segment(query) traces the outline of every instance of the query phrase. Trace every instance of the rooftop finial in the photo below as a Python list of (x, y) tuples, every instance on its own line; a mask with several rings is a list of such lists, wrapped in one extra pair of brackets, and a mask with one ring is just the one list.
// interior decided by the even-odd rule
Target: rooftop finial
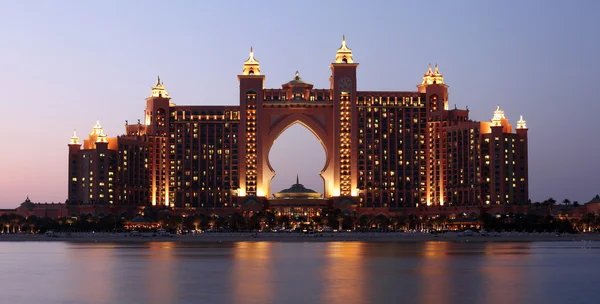
[(297, 179), (296, 184), (299, 184), (299, 176), (297, 173)]
[(98, 136), (96, 140), (96, 143), (105, 143), (109, 142), (107, 140), (107, 135), (102, 131), (104, 130), (100, 130), (100, 134), (98, 134)]
[(152, 88), (151, 92), (151, 96), (154, 97), (170, 98), (168, 93), (165, 89), (164, 87), (164, 83), (161, 81), (160, 76), (157, 76), (157, 83)]
[(251, 45), (250, 50), (249, 57), (244, 63), (243, 68), (242, 75), (260, 75), (260, 68), (259, 63), (254, 56), (253, 48)]
[(336, 54), (336, 58), (335, 63), (353, 63), (352, 51), (349, 47), (348, 49), (346, 42), (345, 35), (343, 35), (342, 38), (342, 44), (340, 48), (338, 50)]
[(502, 119), (505, 119), (504, 112), (504, 111), (500, 109), (500, 105), (498, 104), (496, 111), (494, 111), (494, 115), (492, 119), (492, 126), (502, 126)]
[(526, 122), (523, 118), (522, 114), (521, 116), (520, 114), (520, 119), (517, 123), (517, 129), (527, 129)]
[(433, 64), (429, 63), (427, 72), (423, 75), (423, 78), (422, 85), (441, 84), (443, 85), (444, 83), (443, 75), (439, 72), (439, 68), (437, 63), (436, 62), (435, 67), (436, 68), (432, 69), (432, 65)]
[(76, 130), (73, 131), (73, 135), (70, 139), (70, 143), (68, 144), (73, 145), (78, 145), (79, 143), (79, 139), (76, 134)]
[(298, 78), (299, 76), (299, 71), (296, 71), (295, 73), (295, 77)]

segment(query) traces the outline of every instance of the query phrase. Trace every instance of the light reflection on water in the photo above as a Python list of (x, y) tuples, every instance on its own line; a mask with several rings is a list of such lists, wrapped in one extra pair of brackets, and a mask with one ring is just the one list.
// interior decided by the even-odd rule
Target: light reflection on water
[(557, 243), (451, 243), (445, 242), (399, 243), (329, 242), (307, 243), (246, 242), (214, 244), (189, 244), (162, 242), (142, 244), (118, 244), (39, 242), (0, 242), (0, 275), (2, 303), (266, 303), (330, 303), (334, 304), (387, 303), (596, 303), (600, 244), (571, 242)]

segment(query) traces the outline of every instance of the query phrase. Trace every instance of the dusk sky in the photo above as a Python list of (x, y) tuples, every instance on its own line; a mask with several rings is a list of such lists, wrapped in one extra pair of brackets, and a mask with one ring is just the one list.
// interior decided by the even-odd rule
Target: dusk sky
[[(320, 88), (328, 88), (329, 68), (344, 33), (358, 66), (358, 90), (415, 91), (429, 63), (438, 63), (450, 93), (450, 106), (468, 107), (473, 120), (489, 121), (498, 103), (513, 124), (523, 115), (529, 128), (530, 197), (533, 202), (552, 197), (561, 202), (565, 198), (584, 203), (600, 192), (600, 136), (598, 124), (600, 105), (598, 94), (600, 79), (600, 1), (300, 1), (0, 1), (0, 99), (2, 103), (0, 173), (0, 208), (16, 208), (28, 194), (34, 202), (64, 202), (67, 195), (67, 145), (74, 129), (84, 139), (98, 119), (109, 137), (124, 133), (124, 121), (135, 122), (142, 117), (146, 97), (159, 74), (176, 105), (238, 105), (238, 75), (252, 45), (269, 88), (278, 88), (293, 77), (297, 69), (304, 80)], [(277, 140), (269, 158), (277, 173), (271, 191), (278, 191), (291, 185), (298, 173), (304, 186), (323, 192), (323, 181), (318, 175), (324, 164), (324, 151), (316, 138), (302, 126), (294, 125)]]

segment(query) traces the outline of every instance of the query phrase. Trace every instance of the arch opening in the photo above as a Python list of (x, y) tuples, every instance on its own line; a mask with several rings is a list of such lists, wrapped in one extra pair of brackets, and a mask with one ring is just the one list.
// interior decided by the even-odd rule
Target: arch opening
[(270, 169), (275, 173), (270, 182), (270, 192), (267, 196), (272, 197), (275, 193), (288, 188), (296, 183), (298, 176), (299, 182), (307, 188), (325, 195), (325, 182), (322, 174), (327, 165), (326, 162), (327, 152), (324, 144), (314, 131), (301, 122), (297, 121), (292, 123), (281, 131), (275, 138), (269, 150), (267, 158)]

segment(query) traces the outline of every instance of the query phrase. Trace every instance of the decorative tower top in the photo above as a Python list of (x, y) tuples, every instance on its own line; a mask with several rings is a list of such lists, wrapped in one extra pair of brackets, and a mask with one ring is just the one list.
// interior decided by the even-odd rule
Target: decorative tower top
[(299, 175), (297, 175), (297, 177), (296, 184), (300, 184), (299, 181)]
[(109, 142), (107, 140), (107, 135), (103, 132), (102, 128), (100, 132), (100, 133), (97, 138), (96, 141), (96, 143), (105, 143)]
[(99, 122), (98, 120), (95, 126), (94, 126), (91, 134), (89, 135), (98, 135), (102, 133), (102, 127)]
[(432, 71), (432, 69), (431, 64), (429, 64), (427, 73), (424, 74), (422, 83), (423, 85), (438, 84), (444, 84), (443, 74), (440, 73), (439, 70), (438, 64), (435, 65), (434, 71)]
[(296, 84), (307, 85), (309, 84), (307, 83), (300, 77), (299, 72), (300, 71), (296, 71), (295, 74), (294, 78), (290, 81), (287, 83), (292, 85)]
[(242, 75), (260, 75), (260, 68), (259, 61), (255, 59), (254, 54), (252, 46), (250, 49), (250, 53), (249, 57), (244, 63), (243, 68)]
[(160, 80), (160, 76), (157, 77), (157, 82), (152, 88), (151, 93), (151, 97), (155, 97), (170, 98), (169, 94), (166, 90), (164, 86), (164, 83)]
[(517, 123), (517, 129), (527, 129), (526, 122), (527, 121), (523, 120), (523, 116), (521, 114), (520, 119)]
[(494, 115), (491, 121), (492, 121), (492, 126), (500, 126), (502, 125), (501, 121), (502, 119), (506, 119), (504, 115), (504, 111), (500, 109), (500, 108), (499, 104), (497, 108), (494, 112)]
[(351, 49), (347, 47), (345, 37), (343, 34), (342, 39), (342, 43), (341, 47), (337, 50), (336, 54), (335, 63), (353, 63), (353, 58), (352, 51)]
[(76, 134), (76, 130), (74, 130), (73, 135), (70, 139), (70, 141), (69, 145), (80, 145), (79, 140), (79, 139)]

